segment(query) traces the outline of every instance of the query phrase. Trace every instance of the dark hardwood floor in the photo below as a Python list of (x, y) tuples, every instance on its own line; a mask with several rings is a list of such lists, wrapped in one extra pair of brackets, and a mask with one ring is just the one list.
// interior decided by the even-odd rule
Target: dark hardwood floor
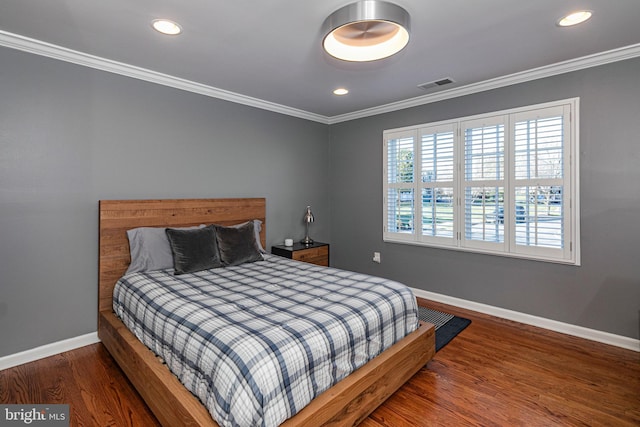
[(15, 367), (0, 372), (0, 403), (49, 404), (70, 404), (70, 425), (91, 427), (96, 426), (161, 426), (102, 344), (95, 344)]
[[(437, 354), (432, 361), (362, 423), (360, 427), (404, 426), (640, 426), (640, 353), (576, 338), (428, 301), (420, 301), (423, 305), (471, 319), (472, 324)], [(158, 426), (157, 421), (101, 344), (95, 344), (0, 372), (0, 403), (63, 403), (71, 405), (71, 426)]]
[(438, 310), (455, 314), (472, 320), (472, 324), (436, 354), (433, 360), (363, 423), (361, 427), (399, 426), (640, 426), (640, 353), (561, 334), (441, 304), (420, 300), (420, 304)]

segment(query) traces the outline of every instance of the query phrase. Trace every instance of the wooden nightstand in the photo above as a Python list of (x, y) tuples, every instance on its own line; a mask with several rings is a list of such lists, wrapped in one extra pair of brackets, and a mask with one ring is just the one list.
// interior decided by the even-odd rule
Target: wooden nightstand
[(287, 258), (301, 261), (323, 266), (329, 266), (329, 244), (320, 242), (315, 242), (309, 245), (305, 245), (297, 242), (292, 246), (288, 247), (283, 245), (273, 245), (270, 253)]

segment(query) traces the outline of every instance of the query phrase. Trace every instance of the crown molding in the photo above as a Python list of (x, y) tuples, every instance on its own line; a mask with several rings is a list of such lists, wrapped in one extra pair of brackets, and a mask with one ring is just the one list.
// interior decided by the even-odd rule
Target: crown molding
[(329, 117), (329, 124), (333, 124), (400, 110), (422, 105), (508, 86), (584, 69), (633, 58), (640, 56), (640, 43), (616, 49), (569, 60), (488, 80), (413, 98), (341, 115)]
[(145, 81), (269, 111), (325, 124), (334, 124), (400, 110), (503, 87), (624, 60), (640, 56), (640, 44), (632, 45), (554, 64), (508, 75), (443, 91), (353, 112), (329, 117), (251, 97), (135, 66), (88, 54), (38, 40), (0, 30), (0, 45), (22, 51)]
[(14, 49), (79, 65), (162, 85), (219, 99), (308, 120), (328, 124), (328, 117), (232, 92), (143, 68), (77, 51), (42, 41), (0, 30), (0, 45)]

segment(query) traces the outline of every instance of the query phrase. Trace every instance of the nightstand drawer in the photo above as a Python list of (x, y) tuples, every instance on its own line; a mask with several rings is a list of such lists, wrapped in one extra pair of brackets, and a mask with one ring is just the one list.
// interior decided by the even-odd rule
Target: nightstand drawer
[(328, 257), (329, 253), (328, 246), (321, 246), (323, 247), (312, 248), (300, 250), (293, 252), (292, 259), (310, 263), (315, 264), (328, 266)]

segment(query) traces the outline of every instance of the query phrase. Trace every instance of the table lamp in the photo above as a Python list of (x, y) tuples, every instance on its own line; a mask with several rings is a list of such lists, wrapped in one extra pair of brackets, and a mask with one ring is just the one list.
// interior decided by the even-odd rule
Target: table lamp
[(300, 242), (306, 245), (310, 245), (314, 242), (309, 236), (309, 224), (313, 222), (314, 222), (314, 217), (311, 211), (311, 207), (307, 205), (306, 210), (306, 212), (304, 216), (304, 222), (306, 225), (306, 235), (304, 239)]

